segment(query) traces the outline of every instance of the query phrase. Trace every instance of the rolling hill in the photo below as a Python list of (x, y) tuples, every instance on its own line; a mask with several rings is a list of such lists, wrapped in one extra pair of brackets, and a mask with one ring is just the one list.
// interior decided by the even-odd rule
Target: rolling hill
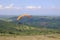
[[(5, 33), (9, 34), (13, 34), (26, 35), (33, 35), (46, 34), (51, 34), (56, 33), (60, 34), (60, 17), (55, 17), (41, 16), (31, 16), (31, 18), (29, 19), (25, 17), (24, 16), (21, 20), (23, 21), (23, 24), (17, 24), (17, 20), (15, 19), (18, 17), (15, 17), (3, 18), (4, 20), (1, 19), (2, 17), (0, 19), (0, 33), (4, 33), (7, 34)], [(11, 20), (12, 21), (7, 21), (9, 20)], [(7, 20), (7, 19), (8, 19), (8, 20)]]
[[(53, 17), (49, 16), (51, 17), (47, 16), (31, 16), (31, 18), (29, 19), (25, 17), (24, 17), (21, 19), (22, 23), (27, 24), (25, 25), (30, 25), (36, 27), (42, 27), (55, 29), (60, 29), (60, 17)], [(12, 22), (17, 23), (17, 22), (16, 18), (18, 17), (13, 17), (8, 19), (12, 20)]]

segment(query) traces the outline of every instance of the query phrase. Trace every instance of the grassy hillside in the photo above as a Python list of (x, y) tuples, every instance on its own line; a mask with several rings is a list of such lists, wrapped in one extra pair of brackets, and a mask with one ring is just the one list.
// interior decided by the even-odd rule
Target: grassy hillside
[(26, 21), (22, 23), (25, 23), (23, 24), (17, 24), (16, 17), (12, 17), (14, 18), (8, 18), (8, 20), (12, 20), (13, 21), (9, 21), (5, 20), (7, 21), (3, 20), (0, 20), (0, 34), (10, 34), (23, 35), (38, 35), (45, 34), (43, 35), (48, 34), (60, 34), (60, 22), (59, 24), (60, 20), (59, 17), (31, 17), (31, 19), (22, 18), (22, 21)]
[[(35, 27), (31, 26), (23, 25), (17, 25), (12, 23), (8, 23), (3, 21), (3, 22), (1, 20), (0, 24), (1, 24), (3, 25), (0, 25), (0, 33), (3, 34), (11, 34), (24, 35), (34, 35), (47, 34), (55, 34), (55, 33), (59, 34), (60, 32), (59, 30), (52, 29), (42, 28)], [(2, 23), (1, 23), (1, 22), (2, 22)]]

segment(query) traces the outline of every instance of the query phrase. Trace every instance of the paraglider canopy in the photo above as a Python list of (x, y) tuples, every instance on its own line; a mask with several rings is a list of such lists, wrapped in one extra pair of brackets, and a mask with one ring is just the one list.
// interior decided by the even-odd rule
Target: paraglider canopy
[(26, 16), (28, 18), (32, 17), (31, 16), (27, 14), (23, 14), (19, 16), (18, 16), (17, 20), (19, 20), (23, 17)]

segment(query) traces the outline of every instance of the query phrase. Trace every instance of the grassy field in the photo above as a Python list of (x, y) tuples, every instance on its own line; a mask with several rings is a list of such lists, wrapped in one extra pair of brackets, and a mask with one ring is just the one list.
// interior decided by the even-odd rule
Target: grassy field
[(13, 36), (11, 35), (9, 36), (0, 36), (0, 40), (60, 40), (60, 34), (53, 34), (49, 35), (40, 35), (28, 36), (15, 36), (17, 35)]

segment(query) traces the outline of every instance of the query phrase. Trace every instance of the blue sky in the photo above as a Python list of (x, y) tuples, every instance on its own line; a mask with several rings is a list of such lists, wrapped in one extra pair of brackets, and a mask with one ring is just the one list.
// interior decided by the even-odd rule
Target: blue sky
[(31, 15), (55, 15), (56, 17), (56, 15), (60, 16), (60, 0), (0, 0), (0, 15), (18, 15), (22, 14), (27, 13)]

